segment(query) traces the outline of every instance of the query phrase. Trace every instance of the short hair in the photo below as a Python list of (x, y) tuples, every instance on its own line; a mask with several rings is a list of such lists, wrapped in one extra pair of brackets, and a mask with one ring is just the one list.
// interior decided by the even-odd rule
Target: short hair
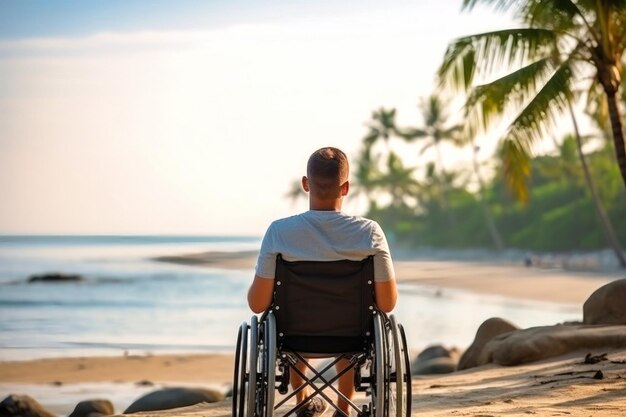
[(311, 191), (318, 197), (322, 199), (326, 199), (339, 198), (341, 191), (341, 186), (348, 180), (349, 174), (349, 164), (345, 153), (337, 148), (331, 147), (326, 147), (316, 150), (310, 157), (307, 164), (307, 175)]

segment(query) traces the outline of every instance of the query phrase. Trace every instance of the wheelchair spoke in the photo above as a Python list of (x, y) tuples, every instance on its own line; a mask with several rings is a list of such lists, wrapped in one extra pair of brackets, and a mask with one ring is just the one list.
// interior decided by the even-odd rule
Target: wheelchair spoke
[(374, 378), (372, 378), (373, 386), (372, 392), (374, 417), (384, 417), (386, 390), (386, 377), (387, 370), (385, 366), (386, 360), (384, 326), (382, 320), (381, 314), (376, 314), (374, 317), (374, 366), (372, 370), (374, 374)]
[(248, 377), (248, 392), (246, 417), (255, 417), (257, 386), (258, 362), (258, 347), (259, 343), (258, 332), (258, 320), (256, 316), (252, 316), (250, 327), (250, 336), (248, 354), (249, 352)]

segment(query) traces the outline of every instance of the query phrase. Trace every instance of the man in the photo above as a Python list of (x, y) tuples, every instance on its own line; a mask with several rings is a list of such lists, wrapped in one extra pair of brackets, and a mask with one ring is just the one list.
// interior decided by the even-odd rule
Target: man
[[(302, 178), (302, 187), (309, 195), (309, 211), (273, 222), (265, 234), (256, 267), (256, 274), (248, 293), (248, 304), (254, 313), (261, 313), (269, 307), (272, 301), (276, 264), (276, 257), (279, 252), (286, 261), (308, 261), (361, 260), (373, 254), (374, 258), (375, 301), (380, 311), (389, 312), (394, 308), (397, 298), (397, 289), (391, 257), (385, 236), (378, 223), (365, 218), (350, 216), (341, 212), (343, 199), (349, 192), (349, 167), (346, 155), (337, 148), (327, 147), (315, 151), (308, 160), (307, 175)], [(297, 411), (298, 417), (315, 417), (323, 414), (328, 405), (321, 397), (314, 397)], [(353, 383), (355, 372), (349, 371), (339, 379), (338, 390), (351, 400), (355, 391)], [(337, 406), (346, 416), (350, 416), (350, 408), (347, 402), (338, 397)], [(302, 385), (303, 381), (294, 371), (290, 381), (294, 389)], [(307, 388), (297, 394), (297, 402), (301, 402), (311, 393)], [(337, 364), (338, 372), (348, 364), (346, 359)], [(299, 362), (298, 369), (305, 373), (305, 364)], [(337, 411), (333, 417), (343, 417)]]

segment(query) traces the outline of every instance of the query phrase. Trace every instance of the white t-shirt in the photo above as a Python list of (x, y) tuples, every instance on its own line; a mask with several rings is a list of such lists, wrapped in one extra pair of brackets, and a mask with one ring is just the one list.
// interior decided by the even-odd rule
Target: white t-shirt
[(352, 216), (336, 211), (323, 211), (311, 210), (300, 214), (274, 221), (268, 229), (263, 239), (256, 268), (256, 275), (265, 278), (275, 278), (276, 256), (280, 253), (285, 261), (310, 261), (361, 260), (371, 255), (374, 255), (374, 280), (380, 282), (394, 278), (393, 266), (386, 238), (380, 226), (375, 221), (365, 218)]

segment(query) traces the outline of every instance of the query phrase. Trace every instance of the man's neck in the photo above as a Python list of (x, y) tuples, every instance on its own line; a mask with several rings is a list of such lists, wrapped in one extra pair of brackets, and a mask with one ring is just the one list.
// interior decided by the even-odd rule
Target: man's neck
[(342, 205), (342, 199), (333, 200), (327, 201), (317, 201), (313, 199), (309, 199), (309, 209), (315, 211), (341, 211)]

